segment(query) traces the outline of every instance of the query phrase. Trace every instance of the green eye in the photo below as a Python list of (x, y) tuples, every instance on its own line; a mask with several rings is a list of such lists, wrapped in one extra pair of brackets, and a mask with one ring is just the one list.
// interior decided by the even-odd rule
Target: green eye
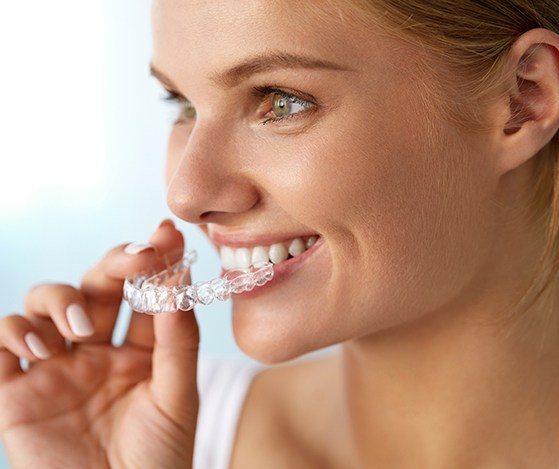
[(189, 118), (196, 118), (196, 111), (194, 106), (189, 101), (185, 101), (184, 103), (184, 107), (182, 111), (184, 117)]
[[(278, 121), (286, 118), (295, 117), (302, 114), (302, 111), (316, 107), (316, 105), (309, 101), (300, 98), (277, 88), (267, 86), (265, 87), (254, 87), (257, 96), (266, 97), (273, 96), (272, 105), (272, 110), (276, 117), (272, 117), (265, 120), (260, 124)], [(195, 108), (190, 101), (180, 94), (174, 91), (167, 90), (167, 95), (163, 97), (163, 100), (175, 103), (180, 105), (180, 115), (175, 124), (180, 122), (184, 119), (196, 119), (197, 115)]]
[(161, 98), (165, 101), (180, 105), (179, 106), (180, 113), (179, 117), (175, 122), (175, 124), (179, 122), (184, 118), (189, 119), (196, 118), (196, 112), (194, 107), (191, 102), (178, 93), (170, 90), (166, 90), (167, 94)]
[(275, 115), (280, 118), (294, 114), (299, 112), (310, 107), (309, 103), (303, 101), (294, 96), (291, 96), (285, 93), (274, 92), (273, 95), (272, 105), (272, 109)]
[(275, 93), (273, 97), (273, 110), (276, 115), (280, 117), (289, 114), (290, 108), (291, 110), (291, 105), (290, 101), (283, 96)]

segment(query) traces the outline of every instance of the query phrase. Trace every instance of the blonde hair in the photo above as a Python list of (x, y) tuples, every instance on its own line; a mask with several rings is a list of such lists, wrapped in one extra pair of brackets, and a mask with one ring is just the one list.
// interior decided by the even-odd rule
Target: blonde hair
[[(389, 36), (420, 46), (427, 52), (425, 60), (421, 62), (430, 76), (436, 76), (438, 83), (424, 83), (422, 89), (453, 124), (464, 130), (491, 130), (491, 124), (487, 120), (485, 111), (492, 102), (510, 91), (503, 86), (514, 78), (510, 68), (504, 67), (509, 48), (520, 35), (534, 28), (544, 28), (559, 34), (559, 2), (555, 0), (429, 0), (350, 0), (351, 9), (341, 8), (342, 2), (329, 0), (328, 5), (336, 7), (341, 21), (356, 21), (375, 28)], [(535, 185), (530, 203), (529, 219), (544, 232), (544, 249), (537, 264), (538, 268), (529, 285), (513, 308), (499, 318), (496, 314), (497, 321), (517, 318), (530, 309), (543, 294), (554, 288), (559, 270), (559, 132), (536, 156), (537, 161)]]

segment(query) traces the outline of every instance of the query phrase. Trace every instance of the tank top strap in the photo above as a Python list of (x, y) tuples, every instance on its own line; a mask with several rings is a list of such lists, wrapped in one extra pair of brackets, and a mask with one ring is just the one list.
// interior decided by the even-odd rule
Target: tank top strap
[(198, 363), (198, 371), (199, 409), (194, 449), (193, 469), (228, 469), (229, 465), (238, 422), (247, 392), (254, 375), (268, 366), (259, 362), (242, 359), (200, 357)]

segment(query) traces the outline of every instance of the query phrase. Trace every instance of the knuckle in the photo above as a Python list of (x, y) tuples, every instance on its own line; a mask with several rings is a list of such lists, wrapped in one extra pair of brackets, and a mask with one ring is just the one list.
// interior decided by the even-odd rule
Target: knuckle
[(30, 288), (25, 298), (25, 302), (26, 306), (30, 306), (39, 300), (43, 301), (46, 300), (62, 298), (71, 298), (79, 296), (79, 290), (70, 284), (64, 283), (39, 283), (41, 284), (36, 284)]
[(70, 285), (58, 283), (41, 282), (35, 284), (30, 287), (25, 297), (25, 306), (30, 305), (38, 299), (43, 299), (55, 293), (62, 291), (66, 291), (72, 288)]
[(23, 316), (14, 313), (3, 317), (0, 320), (0, 345), (6, 346), (8, 344), (13, 344), (29, 327), (29, 323)]
[(39, 294), (44, 290), (48, 288), (51, 285), (47, 282), (39, 282), (32, 284), (30, 288), (28, 290), (25, 296), (25, 301), (26, 303)]
[(22, 316), (16, 313), (11, 313), (13, 314), (6, 315), (1, 318), (0, 319), (0, 330), (5, 331), (9, 329), (13, 329), (13, 327), (21, 322), (23, 318)]

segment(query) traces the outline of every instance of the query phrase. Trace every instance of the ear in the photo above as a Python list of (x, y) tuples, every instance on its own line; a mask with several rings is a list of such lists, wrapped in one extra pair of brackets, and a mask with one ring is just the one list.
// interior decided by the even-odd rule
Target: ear
[(535, 28), (521, 35), (510, 48), (507, 65), (512, 72), (511, 92), (506, 101), (506, 122), (499, 130), (499, 151), (497, 165), (498, 173), (505, 173), (521, 165), (537, 154), (553, 137), (559, 130), (559, 35), (547, 29)]

